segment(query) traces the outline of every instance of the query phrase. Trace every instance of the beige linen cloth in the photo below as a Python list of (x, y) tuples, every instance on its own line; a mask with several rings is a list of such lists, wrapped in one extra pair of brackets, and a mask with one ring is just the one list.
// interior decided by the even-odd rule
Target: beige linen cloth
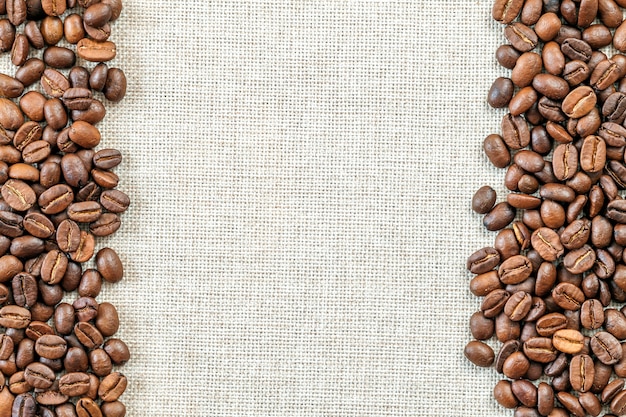
[(504, 200), (503, 171), (491, 167), (481, 148), (485, 135), (498, 131), (503, 112), (490, 109), (484, 101), (493, 78), (508, 73), (495, 62), (494, 52), (503, 39), (501, 27), (490, 19), (491, 0), (420, 0), (408, 2), (294, 1), (125, 0), (123, 15), (113, 28), (119, 56), (110, 64), (125, 69), (129, 85), (126, 100), (108, 107), (101, 146), (120, 148), (125, 158), (117, 172), (133, 203), (118, 234), (98, 245), (115, 247), (125, 263), (126, 276), (118, 285), (107, 285), (98, 299), (116, 304), (123, 324), (119, 334), (132, 350), (132, 361), (121, 369), (131, 381), (123, 398), (131, 417), (148, 416), (513, 416), (492, 400), (492, 387), (498, 379), (495, 370), (476, 368), (463, 357), (463, 346), (471, 339), (467, 321), (481, 302), (468, 291), (467, 255), (493, 242), (494, 234), (483, 230), (481, 217), (470, 212), (471, 194), (484, 183), (494, 186)]

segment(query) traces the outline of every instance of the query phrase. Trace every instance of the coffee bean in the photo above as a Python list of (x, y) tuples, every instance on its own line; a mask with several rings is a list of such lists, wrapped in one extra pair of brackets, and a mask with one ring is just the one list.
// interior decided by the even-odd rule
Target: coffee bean
[(623, 390), (616, 394), (611, 402), (610, 407), (611, 412), (617, 415), (624, 415), (626, 412), (626, 390)]
[(560, 403), (572, 414), (578, 417), (583, 417), (586, 415), (585, 411), (582, 407), (577, 398), (573, 395), (567, 392), (558, 392), (557, 397)]
[(553, 336), (552, 339), (553, 346), (558, 350), (565, 353), (572, 354), (576, 354), (580, 352), (584, 347), (584, 337), (579, 331), (571, 329), (562, 329), (556, 331)]
[(593, 352), (601, 362), (607, 365), (611, 365), (617, 363), (622, 357), (622, 350), (618, 340), (612, 335), (610, 333), (601, 331), (597, 333), (591, 338), (590, 345)]
[(568, 117), (579, 118), (589, 113), (595, 106), (597, 102), (597, 97), (591, 88), (586, 86), (582, 86), (575, 89), (568, 94), (563, 101), (562, 106), (562, 110)]
[(503, 168), (509, 165), (511, 158), (510, 153), (505, 144), (501, 136), (493, 134), (488, 136), (484, 141), (483, 146), (485, 153), (493, 165), (499, 168)]
[(546, 337), (532, 337), (524, 343), (523, 348), (524, 353), (529, 359), (539, 363), (548, 363), (554, 361), (557, 357), (558, 351), (553, 347), (552, 340)]
[(538, 38), (533, 29), (519, 22), (516, 22), (509, 25), (505, 28), (504, 35), (517, 50), (521, 52), (526, 52), (530, 51), (536, 47), (538, 42)]
[(496, 20), (502, 23), (507, 24), (513, 22), (520, 12), (524, 3), (524, 0), (498, 0), (494, 2), (492, 9), (492, 17)]
[(48, 218), (48, 217), (40, 213), (30, 213), (25, 216), (23, 222), (24, 229), (34, 236), (40, 238), (44, 239), (49, 237), (53, 235), (55, 231), (55, 228), (51, 221)]
[(594, 364), (592, 358), (589, 356), (584, 354), (580, 354), (573, 357), (570, 363), (569, 372), (570, 382), (573, 389), (582, 393), (590, 390), (592, 386), (594, 375)]
[(69, 68), (73, 66), (75, 62), (75, 55), (73, 51), (67, 48), (54, 46), (49, 46), (51, 47), (46, 48), (43, 55), (43, 59), (46, 64), (51, 67), (59, 69), (60, 68)]
[(522, 117), (509, 114), (502, 119), (502, 137), (509, 148), (514, 149), (520, 149), (526, 147), (530, 142), (530, 134), (525, 120)]
[(130, 353), (128, 348), (122, 340), (113, 338), (107, 340), (103, 347), (105, 351), (109, 356), (114, 364), (119, 365), (126, 363), (130, 358)]
[[(507, 203), (503, 202), (496, 205), (489, 213), (484, 216), (483, 222), (484, 226), (489, 230), (493, 231), (502, 229), (512, 222), (515, 217), (515, 209)], [(102, 201), (101, 197), (101, 203), (105, 208), (109, 209)]]
[(591, 57), (592, 51), (591, 47), (587, 43), (580, 39), (572, 38), (566, 38), (561, 45), (561, 49), (564, 54), (568, 57), (573, 60), (579, 60), (584, 62), (588, 62)]
[(64, 31), (65, 37), (68, 42), (72, 44), (78, 43), (81, 39), (85, 38), (86, 34), (83, 25), (83, 20), (81, 16), (77, 14), (70, 14), (65, 18), (64, 23)]
[(578, 167), (578, 152), (574, 146), (570, 144), (561, 144), (555, 148), (552, 164), (555, 177), (562, 181), (572, 178), (576, 174)]
[[(9, 411), (7, 406), (7, 410), (11, 416), (20, 417), (36, 417), (37, 406), (35, 401), (32, 395), (27, 393), (23, 393), (15, 397), (15, 399), (12, 403), (12, 411)], [(8, 0), (7, 4), (8, 3), (12, 0)], [(9, 390), (2, 390), (3, 392)]]
[(96, 402), (91, 399), (87, 397), (81, 397), (76, 403), (76, 413), (78, 417), (102, 417), (102, 412), (101, 414), (100, 408)]
[(620, 379), (616, 379), (612, 381), (602, 390), (601, 399), (602, 403), (607, 403), (611, 401), (614, 396), (623, 389), (624, 385), (624, 380)]
[(579, 273), (583, 273), (589, 270), (594, 266), (594, 262), (596, 261), (596, 257), (595, 253), (591, 247), (587, 245), (577, 249), (570, 252), (564, 257), (563, 262), (564, 266), (569, 272), (577, 274)]
[(65, 76), (59, 72), (53, 69), (46, 69), (43, 74), (41, 78), (41, 84), (43, 89), (47, 95), (56, 98), (62, 97), (65, 92), (70, 88), (69, 82)]
[(602, 305), (600, 301), (595, 299), (589, 299), (584, 302), (581, 307), (581, 323), (583, 327), (587, 329), (594, 330), (600, 328), (604, 322), (604, 310)]
[(522, 352), (517, 351), (513, 353), (505, 360), (503, 365), (502, 370), (505, 376), (512, 379), (518, 379), (524, 376), (530, 367), (530, 363), (526, 357)]
[(77, 52), (80, 57), (88, 61), (97, 62), (106, 62), (112, 60), (116, 55), (116, 47), (114, 43), (109, 41), (101, 42), (94, 41), (87, 38), (83, 38), (77, 44)]

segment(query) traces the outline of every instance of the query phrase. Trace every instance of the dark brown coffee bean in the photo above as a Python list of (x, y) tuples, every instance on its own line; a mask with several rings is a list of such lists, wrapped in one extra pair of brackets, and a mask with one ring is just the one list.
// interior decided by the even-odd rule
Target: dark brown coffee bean
[(526, 357), (522, 352), (517, 351), (508, 356), (504, 362), (502, 368), (504, 375), (512, 379), (518, 379), (524, 376), (530, 367), (530, 363)]
[(89, 375), (83, 372), (72, 372), (66, 374), (60, 378), (59, 383), (59, 388), (60, 392), (66, 395), (71, 397), (76, 396), (80, 396), (85, 395), (89, 391), (90, 381)]
[(86, 37), (85, 29), (84, 29), (82, 17), (77, 14), (71, 14), (65, 18), (64, 23), (64, 29), (65, 37), (68, 42), (72, 44), (76, 44), (82, 39)]
[(75, 55), (73, 51), (67, 48), (54, 46), (49, 46), (51, 47), (46, 48), (43, 55), (43, 59), (46, 64), (51, 67), (59, 69), (62, 68), (69, 68), (73, 66), (75, 62)]
[[(96, 263), (98, 271), (105, 281), (114, 283), (120, 281), (123, 276), (123, 266), (116, 252), (110, 248), (103, 248), (96, 254)], [(511, 274), (524, 274), (518, 270), (509, 269), (503, 270), (502, 265), (500, 270), (505, 272), (500, 272), (500, 278), (504, 284), (506, 279), (501, 278), (503, 274), (508, 278), (513, 279)], [(508, 268), (508, 265), (514, 265), (510, 261), (506, 268)], [(523, 266), (528, 266), (528, 263), (524, 263)]]
[(98, 331), (96, 327), (91, 324), (87, 322), (78, 322), (74, 327), (74, 332), (80, 343), (84, 345), (87, 349), (93, 349), (103, 344), (103, 338), (102, 334)]
[(561, 49), (564, 54), (568, 57), (573, 60), (579, 60), (585, 62), (587, 62), (591, 59), (592, 49), (587, 43), (580, 39), (572, 38), (566, 38), (561, 45)]
[(590, 77), (591, 72), (589, 68), (585, 62), (578, 60), (573, 60), (565, 64), (562, 74), (563, 78), (567, 81), (570, 86), (574, 86), (578, 85), (586, 80)]
[(114, 364), (119, 365), (126, 363), (130, 358), (130, 354), (129, 350), (127, 346), (121, 339), (111, 338), (105, 343), (103, 348), (110, 357)]
[[(499, 267), (498, 271), (501, 281), (505, 284), (516, 284), (522, 282), (528, 278), (532, 272), (532, 266), (529, 259), (526, 256), (518, 255), (505, 260)], [(103, 273), (103, 278), (105, 278)]]
[(41, 78), (41, 84), (43, 89), (47, 95), (56, 98), (62, 97), (65, 92), (70, 88), (69, 82), (65, 76), (57, 71), (52, 69), (46, 69), (43, 74)]
[(495, 80), (490, 89), (488, 95), (487, 100), (490, 106), (496, 108), (502, 108), (507, 106), (513, 96), (514, 90), (514, 86), (512, 82), (509, 78), (500, 77)]
[(59, 226), (57, 230), (56, 236), (56, 240), (60, 250), (67, 253), (77, 250), (80, 243), (80, 230), (78, 224), (71, 220), (64, 220)]
[(532, 337), (524, 343), (523, 348), (524, 354), (531, 360), (541, 363), (548, 363), (554, 361), (556, 358), (558, 353), (554, 347), (553, 347), (551, 339), (546, 337)]
[(493, 19), (505, 24), (512, 23), (518, 15), (522, 8), (524, 1), (522, 0), (498, 0), (494, 2), (492, 9), (492, 15)]
[(536, 47), (538, 42), (538, 38), (533, 29), (519, 22), (508, 25), (504, 30), (504, 34), (507, 39), (519, 52), (526, 52), (530, 51)]
[(493, 165), (499, 168), (503, 168), (509, 165), (511, 161), (510, 153), (505, 144), (501, 136), (493, 134), (486, 137), (483, 144), (483, 148), (487, 156)]
[(602, 331), (597, 333), (591, 338), (590, 345), (593, 352), (601, 362), (607, 365), (611, 365), (617, 363), (622, 357), (622, 349), (618, 340), (614, 336), (607, 332)]
[(45, 389), (50, 388), (55, 380), (55, 373), (47, 366), (43, 364), (38, 362), (34, 362), (27, 366), (24, 372), (24, 378), (28, 384), (35, 388), (41, 389)]
[(551, 262), (555, 260), (563, 254), (564, 250), (558, 235), (551, 229), (543, 227), (533, 232), (531, 239), (531, 243), (534, 249), (538, 251), (539, 255), (545, 260)]
[(541, 56), (533, 52), (526, 52), (517, 59), (511, 74), (511, 79), (515, 85), (521, 88), (528, 86), (532, 83), (534, 77), (542, 71), (542, 60)]
[(563, 264), (568, 271), (576, 274), (585, 272), (591, 269), (594, 265), (596, 258), (595, 252), (589, 245), (585, 245), (580, 248), (570, 252), (566, 255), (563, 260)]
[[(106, 402), (115, 401), (123, 394), (125, 390), (127, 385), (127, 381), (126, 377), (122, 374), (118, 372), (115, 372), (108, 375), (102, 380), (98, 390), (98, 394), (101, 399)], [(493, 361), (493, 350), (491, 359), (493, 363)], [(475, 342), (478, 343), (483, 343), (481, 342)], [(533, 387), (532, 383), (530, 383)]]
[(81, 397), (76, 403), (76, 412), (79, 417), (102, 417), (102, 412), (101, 414), (100, 408), (96, 402), (91, 399), (87, 397)]
[[(35, 417), (37, 414), (37, 405), (32, 395), (28, 393), (24, 393), (17, 396), (14, 401), (11, 396), (12, 408), (6, 407), (7, 414), (4, 414), (8, 416), (21, 417)], [(12, 0), (7, 0), (8, 3)], [(3, 392), (9, 390), (2, 390)]]
[(565, 98), (570, 92), (568, 83), (561, 78), (550, 74), (537, 74), (534, 78), (532, 84), (533, 88), (538, 92), (547, 97), (554, 100), (559, 100)]
[(556, 331), (567, 328), (567, 318), (563, 314), (557, 313), (550, 313), (538, 319), (536, 324), (536, 328), (539, 335), (546, 337), (551, 337)]
[(479, 296), (484, 296), (488, 294), (492, 291), (496, 289), (501, 289), (502, 287), (497, 271), (492, 270), (486, 273), (478, 275), (470, 281), (470, 290), (474, 295)]
[[(505, 227), (513, 221), (515, 217), (515, 209), (507, 203), (503, 202), (496, 205), (483, 219), (483, 223), (487, 230), (494, 231), (499, 230)], [(115, 208), (112, 204), (104, 204), (101, 196), (101, 204), (109, 211), (108, 205)]]
[(43, 281), (51, 285), (60, 283), (64, 276), (68, 265), (68, 260), (66, 255), (62, 252), (58, 250), (52, 250), (46, 254), (41, 267), (41, 277)]
[(501, 45), (496, 51), (496, 60), (504, 67), (509, 69), (513, 69), (515, 65), (517, 60), (521, 54), (510, 45)]
[(573, 389), (582, 393), (590, 390), (592, 386), (594, 375), (594, 364), (592, 358), (589, 356), (584, 354), (580, 354), (573, 357), (570, 363), (569, 371), (570, 383)]
[(70, 139), (75, 143), (85, 148), (92, 148), (98, 145), (100, 141), (101, 135), (97, 128), (90, 124), (82, 121), (75, 121), (70, 128), (69, 133)]
[(552, 163), (554, 174), (559, 180), (563, 181), (571, 178), (576, 174), (578, 167), (578, 153), (575, 147), (570, 144), (561, 144), (556, 147), (554, 154)]
[(583, 27), (588, 27), (595, 19), (597, 15), (598, 11), (598, 0), (581, 0), (579, 8), (578, 26)]
[[(494, 333), (494, 321), (484, 316), (483, 312), (477, 311), (471, 316), (470, 321), (470, 329), (472, 334), (475, 339), (480, 340), (486, 340), (492, 337)], [(1, 338), (0, 342), (2, 342)]]
[(6, 52), (11, 50), (15, 37), (15, 28), (8, 19), (0, 19), (0, 52)]
[(560, 403), (572, 414), (577, 417), (585, 417), (586, 413), (579, 402), (577, 398), (573, 395), (567, 392), (557, 392), (557, 397)]
[(25, 211), (31, 208), (37, 200), (36, 196), (33, 190), (29, 185), (22, 181), (10, 179), (4, 184), (0, 190), (3, 198), (14, 210), (21, 211)]
[(604, 322), (604, 310), (602, 305), (599, 300), (593, 299), (589, 299), (584, 302), (581, 307), (581, 323), (583, 327), (587, 329), (594, 330), (600, 328)]
[(95, 245), (95, 240), (94, 236), (89, 233), (85, 231), (80, 231), (80, 240), (77, 250), (69, 253), (70, 257), (73, 261), (82, 263), (90, 260), (94, 253)]
[(616, 394), (623, 389), (624, 385), (624, 379), (616, 379), (612, 381), (602, 390), (601, 399), (603, 403), (609, 403)]
[(611, 402), (610, 407), (611, 412), (619, 416), (626, 414), (626, 389), (616, 394)]
[(117, 68), (111, 68), (108, 72), (105, 86), (103, 91), (106, 98), (110, 101), (115, 102), (119, 102), (125, 97), (127, 88), (127, 81), (126, 77), (124, 73), (121, 69)]
[(62, 15), (65, 11), (67, 7), (66, 0), (41, 0), (42, 10), (49, 16), (58, 16)]
[(589, 113), (595, 106), (597, 101), (597, 97), (591, 88), (586, 86), (582, 86), (575, 89), (568, 94), (563, 101), (562, 106), (562, 110), (568, 117), (575, 118), (579, 118)]
[(21, 273), (16, 275), (12, 280), (13, 297), (16, 305), (27, 308), (32, 306), (37, 302), (38, 291), (36, 279), (31, 275), (27, 273)]
[(511, 294), (505, 290), (501, 289), (496, 289), (487, 294), (481, 304), (480, 310), (483, 312), (486, 317), (491, 318), (496, 317), (503, 309)]
[(583, 218), (574, 221), (563, 230), (560, 240), (567, 249), (572, 250), (580, 248), (587, 243), (591, 234), (591, 225), (588, 219)]
[(67, 350), (67, 345), (65, 341), (62, 337), (55, 335), (43, 335), (36, 341), (35, 346), (35, 350), (39, 356), (48, 359), (57, 359), (62, 358), (65, 354)]

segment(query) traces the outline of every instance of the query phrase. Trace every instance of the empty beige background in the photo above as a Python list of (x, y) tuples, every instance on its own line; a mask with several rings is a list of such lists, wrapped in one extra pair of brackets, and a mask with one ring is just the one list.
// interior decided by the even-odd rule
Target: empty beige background
[(102, 126), (103, 145), (120, 148), (126, 158), (117, 172), (134, 202), (118, 235), (104, 242), (122, 253), (127, 277), (99, 297), (117, 304), (124, 325), (120, 333), (132, 349), (133, 359), (123, 370), (131, 381), (124, 398), (131, 416), (511, 416), (492, 401), (491, 390), (498, 377), (493, 369), (477, 369), (465, 360), (461, 351), (470, 337), (467, 321), (480, 302), (468, 292), (465, 260), (471, 252), (492, 242), (494, 234), (483, 231), (480, 218), (469, 209), (471, 195), (481, 185), (490, 184), (502, 193), (503, 172), (490, 167), (480, 148), (485, 135), (498, 131), (502, 114), (485, 105), (486, 93), (494, 77), (507, 73), (495, 63), (494, 52), (501, 41), (501, 28), (490, 20), (491, 1), (421, 0), (406, 2), (291, 1), (125, 0), (125, 9), (113, 32), (120, 53), (112, 65), (123, 68), (129, 79), (128, 97), (111, 108)]

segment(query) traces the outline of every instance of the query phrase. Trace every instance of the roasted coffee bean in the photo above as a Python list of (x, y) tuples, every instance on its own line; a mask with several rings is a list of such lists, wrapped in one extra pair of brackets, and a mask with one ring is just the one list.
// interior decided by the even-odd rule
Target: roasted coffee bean
[(526, 357), (522, 352), (516, 351), (507, 357), (503, 364), (502, 369), (502, 373), (509, 378), (514, 379), (518, 379), (524, 376), (530, 367), (530, 363)]
[(62, 337), (55, 335), (43, 335), (36, 341), (35, 346), (35, 350), (39, 356), (48, 359), (57, 359), (62, 358), (65, 354), (67, 350), (67, 346), (66, 342)]
[(612, 381), (602, 390), (601, 399), (603, 403), (607, 403), (611, 401), (614, 396), (623, 389), (624, 385), (624, 380), (620, 379), (616, 379)]
[(609, 333), (602, 331), (595, 334), (591, 339), (590, 346), (593, 352), (601, 362), (607, 365), (611, 365), (617, 363), (622, 357), (622, 349), (617, 339)]
[(604, 311), (602, 304), (598, 300), (594, 299), (589, 299), (584, 302), (581, 307), (581, 323), (583, 327), (587, 329), (594, 330), (599, 328), (603, 325), (605, 316)]
[(565, 63), (562, 73), (563, 78), (567, 81), (570, 86), (576, 86), (580, 84), (589, 78), (591, 74), (591, 72), (587, 64), (580, 60), (573, 60)]
[[(8, 415), (19, 417), (35, 417), (37, 410), (37, 405), (32, 395), (28, 393), (24, 393), (15, 397), (15, 399), (12, 403), (12, 408), (11, 410), (7, 408)], [(7, 3), (8, 3), (12, 0), (8, 0)]]
[[(492, 18), (502, 23), (507, 24), (513, 22), (520, 12), (524, 3), (524, 0), (498, 0), (494, 2), (492, 9)], [(112, 17), (114, 16), (112, 12)]]
[(595, 252), (589, 245), (584, 245), (584, 246), (568, 253), (563, 260), (563, 264), (568, 271), (575, 274), (583, 273), (589, 270), (593, 267), (596, 260)]
[(557, 397), (560, 403), (572, 414), (578, 417), (584, 417), (586, 414), (585, 410), (582, 407), (577, 398), (573, 395), (567, 392), (563, 391), (557, 393)]
[(470, 291), (475, 295), (480, 296), (484, 296), (488, 294), (493, 290), (502, 288), (502, 284), (499, 279), (497, 271), (493, 270), (486, 273), (478, 275), (470, 281)]
[(578, 152), (574, 146), (570, 144), (561, 144), (555, 148), (552, 164), (554, 174), (556, 178), (562, 181), (572, 178), (576, 174), (578, 167)]
[(504, 31), (504, 35), (517, 50), (521, 52), (526, 52), (530, 51), (536, 47), (538, 42), (538, 38), (533, 29), (519, 22), (515, 22), (507, 26)]
[[(109, 356), (114, 364), (119, 365), (126, 363), (130, 358), (130, 354), (129, 350), (127, 346), (121, 339), (112, 338), (107, 340), (103, 347), (105, 351)], [(508, 346), (515, 346), (515, 343), (511, 344)]]
[(77, 54), (82, 58), (88, 61), (97, 62), (106, 62), (112, 60), (116, 55), (116, 47), (114, 43), (108, 41), (100, 42), (85, 38), (77, 42)]
[(49, 46), (51, 47), (46, 48), (43, 55), (43, 59), (46, 64), (51, 67), (59, 69), (60, 68), (70, 68), (74, 65), (75, 61), (75, 55), (73, 51), (67, 48), (54, 46)]
[[(527, 257), (521, 255), (517, 255), (506, 260), (501, 264), (498, 273), (501, 281), (505, 284), (517, 284), (527, 279), (532, 272), (532, 265), (530, 261)], [(115, 265), (112, 269), (120, 272), (120, 274), (111, 273), (115, 278), (119, 277), (121, 279), (121, 263), (115, 252), (109, 249), (103, 249), (98, 253), (105, 251), (101, 256), (103, 268), (98, 267), (99, 272), (102, 274), (104, 279), (108, 280), (102, 270), (111, 269), (111, 268), (104, 265)], [(100, 265), (100, 264), (97, 259), (97, 264)]]
[[(574, 221), (564, 229), (561, 235), (560, 240), (564, 247), (570, 250), (572, 250), (580, 248), (588, 242), (591, 234), (591, 224), (588, 219), (585, 218)], [(555, 257), (552, 261), (557, 259)]]
[(584, 347), (584, 337), (579, 331), (571, 329), (562, 329), (556, 331), (553, 336), (552, 339), (553, 346), (558, 350), (565, 353), (572, 354), (576, 354), (582, 351)]
[(83, 372), (72, 372), (66, 374), (60, 378), (59, 383), (59, 388), (60, 392), (66, 395), (71, 397), (76, 396), (81, 396), (86, 394), (89, 390), (90, 380), (89, 375)]
[(81, 397), (76, 403), (76, 414), (80, 417), (102, 417), (102, 412), (101, 414), (100, 408), (96, 402), (91, 399), (87, 397)]
[(544, 260), (551, 262), (555, 260), (563, 254), (564, 250), (558, 235), (551, 229), (543, 227), (533, 232), (531, 239), (532, 246)]
[(502, 119), (502, 137), (509, 148), (514, 149), (520, 149), (526, 147), (530, 142), (530, 134), (525, 120), (520, 116), (513, 116), (509, 114)]
[[(484, 141), (483, 146), (485, 153), (493, 165), (499, 168), (503, 168), (509, 165), (511, 160), (511, 156), (509, 151), (501, 136), (493, 134), (488, 136)], [(625, 140), (626, 143), (626, 137)]]
[(573, 389), (581, 393), (589, 391), (592, 386), (594, 375), (594, 364), (592, 358), (589, 356), (584, 354), (580, 354), (573, 357), (570, 363), (569, 371), (570, 383)]
[[(98, 331), (96, 327), (91, 324), (87, 322), (78, 322), (74, 327), (74, 332), (80, 343), (84, 345), (87, 349), (93, 349), (99, 346), (104, 342), (102, 334)], [(0, 320), (2, 320), (2, 314), (0, 309)]]
[[(483, 220), (484, 226), (489, 230), (493, 231), (502, 229), (512, 222), (515, 217), (515, 209), (507, 203), (503, 202), (496, 205), (490, 212), (486, 214)], [(108, 210), (107, 206), (112, 207), (117, 210), (114, 203), (107, 201), (106, 206), (103, 202), (102, 196), (100, 200), (104, 208)], [(124, 205), (118, 205), (119, 209)]]
[(511, 79), (517, 87), (525, 87), (530, 85), (536, 75), (541, 73), (542, 67), (542, 59), (539, 54), (532, 52), (526, 52), (517, 58), (511, 74)]
[(611, 412), (617, 415), (624, 415), (626, 412), (626, 390), (623, 390), (616, 394), (611, 402), (610, 407)]
[(597, 97), (591, 88), (586, 86), (581, 86), (570, 92), (565, 98), (562, 104), (562, 110), (568, 117), (575, 118), (579, 118), (589, 113), (595, 106), (597, 101)]
[[(542, 95), (554, 100), (559, 100), (563, 99), (568, 95), (570, 91), (568, 83), (562, 78), (549, 74), (537, 74), (534, 78), (532, 84), (533, 88)], [(589, 105), (585, 105), (585, 107), (590, 107)]]
[(34, 362), (27, 366), (24, 372), (24, 378), (28, 384), (35, 388), (44, 389), (50, 388), (55, 380), (55, 373), (47, 366), (38, 362)]
[(127, 88), (127, 81), (126, 77), (124, 73), (121, 69), (117, 68), (109, 68), (107, 75), (106, 83), (103, 91), (106, 98), (110, 101), (115, 102), (119, 102), (125, 97)]
[(524, 354), (531, 360), (541, 363), (548, 363), (553, 361), (557, 358), (558, 352), (553, 346), (551, 339), (546, 337), (532, 337), (524, 343), (523, 348)]

